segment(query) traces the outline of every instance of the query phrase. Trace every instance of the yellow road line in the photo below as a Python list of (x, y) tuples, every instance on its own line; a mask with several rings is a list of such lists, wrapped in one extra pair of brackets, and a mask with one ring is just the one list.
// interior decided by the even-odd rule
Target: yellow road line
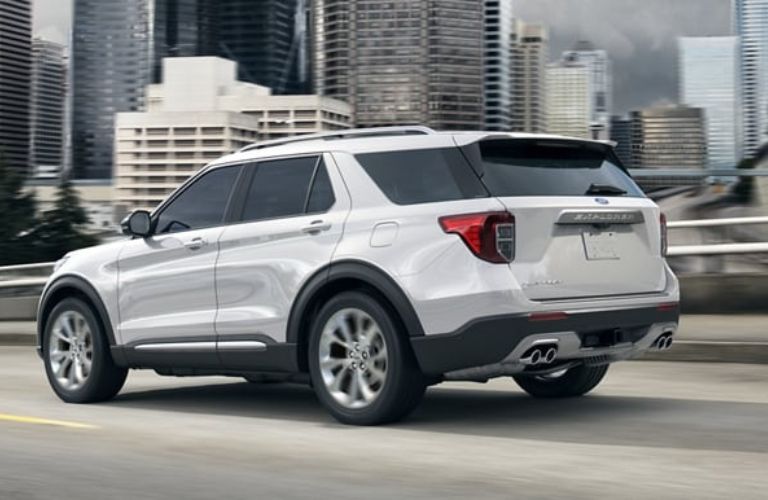
[(14, 415), (0, 413), (0, 421), (4, 421), (40, 425), (45, 425), (63, 427), (77, 429), (95, 429), (99, 427), (93, 425), (75, 422), (56, 420), (42, 418)]

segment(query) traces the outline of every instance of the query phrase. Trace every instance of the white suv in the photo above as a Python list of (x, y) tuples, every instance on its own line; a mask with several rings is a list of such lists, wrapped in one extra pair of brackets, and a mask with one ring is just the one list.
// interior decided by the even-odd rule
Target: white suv
[(129, 368), (150, 368), (164, 375), (227, 375), (259, 380), (309, 380), (322, 404), (342, 423), (383, 424), (403, 417), (419, 403), (426, 386), (448, 380), (482, 381), (509, 375), (527, 392), (538, 397), (574, 397), (592, 390), (604, 376), (609, 363), (669, 347), (679, 319), (679, 284), (665, 262), (665, 222), (656, 205), (644, 196), (617, 159), (610, 144), (558, 137), (483, 132), (440, 133), (421, 127), (397, 127), (305, 136), (256, 144), (212, 163), (174, 192), (155, 212), (135, 211), (123, 224), (131, 239), (71, 253), (61, 260), (45, 289), (39, 308), (39, 348), (52, 389), (65, 401), (80, 403), (109, 399), (119, 392)]

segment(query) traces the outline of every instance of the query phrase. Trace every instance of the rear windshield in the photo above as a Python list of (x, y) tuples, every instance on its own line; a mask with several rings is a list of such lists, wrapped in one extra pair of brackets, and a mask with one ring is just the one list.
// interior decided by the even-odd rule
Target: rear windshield
[(488, 193), (471, 167), (458, 148), (442, 148), (436, 149), (385, 152), (360, 154), (355, 157), (367, 173), (388, 198), (396, 204), (405, 205), (488, 197)]
[(512, 196), (582, 196), (586, 195), (644, 197), (643, 193), (627, 173), (618, 164), (613, 155), (601, 145), (556, 141), (530, 140), (487, 140), (479, 143), (480, 156), (482, 160), (482, 180), (492, 195), (501, 197)]

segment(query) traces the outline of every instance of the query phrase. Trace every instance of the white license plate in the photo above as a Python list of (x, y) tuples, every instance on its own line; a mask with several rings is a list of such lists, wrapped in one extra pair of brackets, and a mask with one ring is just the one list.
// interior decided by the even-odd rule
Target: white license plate
[(616, 233), (612, 232), (598, 231), (583, 231), (582, 236), (587, 260), (620, 260), (617, 250), (616, 237)]

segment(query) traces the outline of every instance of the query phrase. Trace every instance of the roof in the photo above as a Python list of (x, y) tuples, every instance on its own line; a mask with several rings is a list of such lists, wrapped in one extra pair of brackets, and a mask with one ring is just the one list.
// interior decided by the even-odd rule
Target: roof
[(312, 134), (256, 143), (213, 162), (213, 165), (231, 163), (256, 159), (302, 154), (329, 152), (345, 152), (351, 154), (386, 151), (426, 149), (444, 147), (464, 146), (484, 140), (499, 139), (539, 139), (560, 140), (602, 145), (612, 148), (616, 143), (555, 135), (499, 132), (489, 131), (437, 131), (424, 127), (385, 127), (368, 129), (354, 129), (318, 134)]

